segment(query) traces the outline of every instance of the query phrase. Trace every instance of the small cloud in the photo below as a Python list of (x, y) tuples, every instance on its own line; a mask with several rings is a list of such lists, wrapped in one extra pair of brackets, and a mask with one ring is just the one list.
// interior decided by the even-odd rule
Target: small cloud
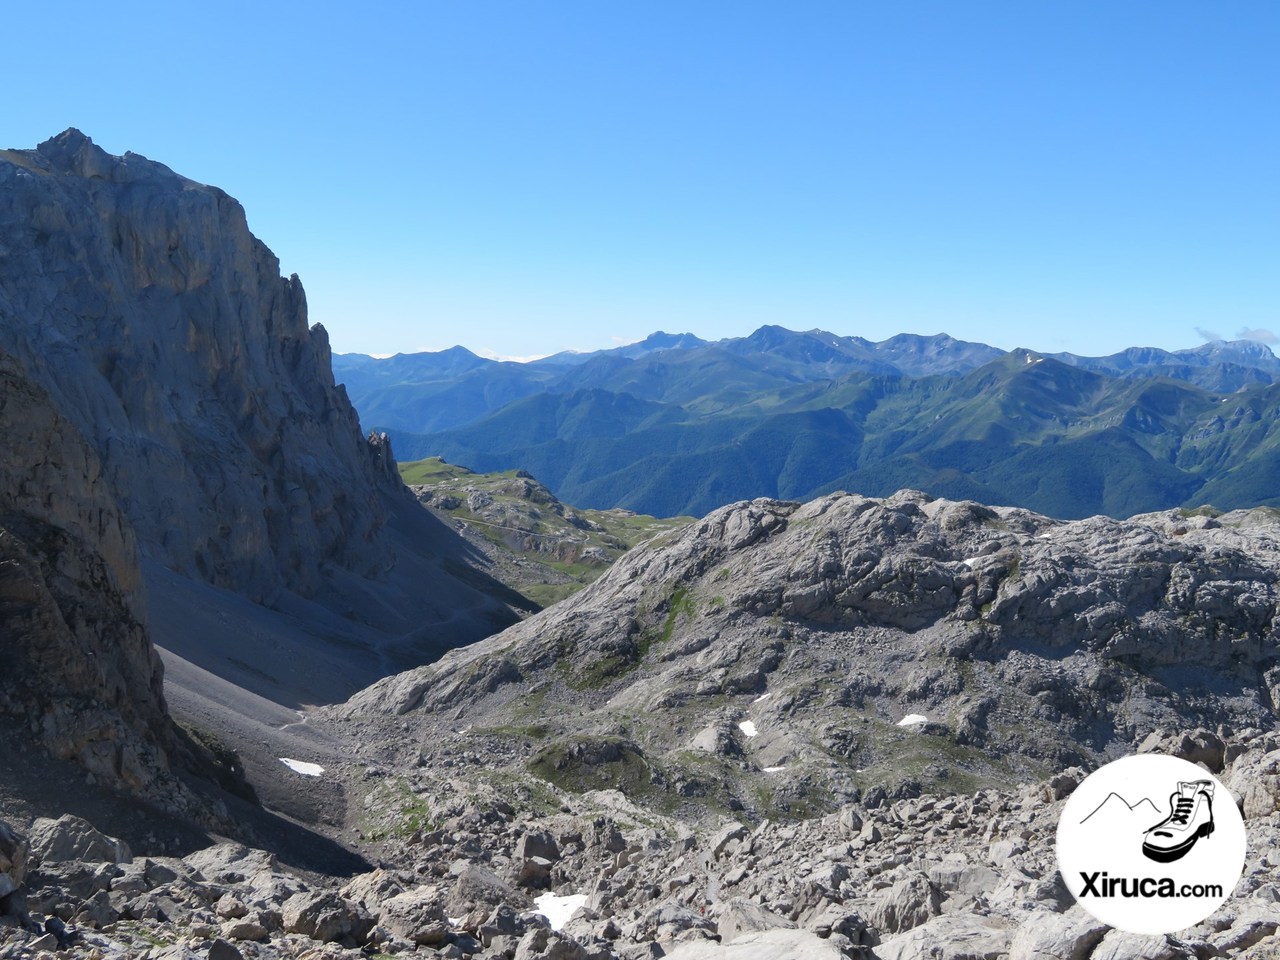
[(642, 338), (628, 338), (616, 335), (611, 335), (610, 339), (619, 347), (625, 346), (641, 342)]
[(1270, 330), (1259, 328), (1249, 329), (1245, 328), (1236, 332), (1236, 339), (1256, 341), (1268, 345), (1280, 344), (1280, 336)]
[(1222, 335), (1216, 332), (1197, 326), (1195, 329), (1196, 333), (1204, 340), (1208, 342), (1224, 340)]

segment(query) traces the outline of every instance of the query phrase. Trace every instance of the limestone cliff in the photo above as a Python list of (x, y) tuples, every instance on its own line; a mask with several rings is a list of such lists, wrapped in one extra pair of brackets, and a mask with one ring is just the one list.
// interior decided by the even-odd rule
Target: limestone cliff
[[(344, 389), (333, 382), (327, 334), (319, 325), (308, 328), (305, 294), (297, 277), (281, 278), (277, 258), (249, 232), (242, 206), (220, 189), (195, 183), (139, 155), (110, 156), (77, 130), (69, 130), (30, 151), (0, 151), (0, 347), (15, 355), (100, 457), (104, 480), (119, 494), (121, 509), (136, 529), (143, 557), (168, 570), (276, 606), (294, 594), (391, 633), (448, 619), (448, 643), (473, 639), (514, 618), (503, 603), (492, 601), (484, 576), (462, 583), (443, 567), (443, 554), (460, 549), (441, 527), (416, 508), (388, 464), (389, 450), (367, 443)], [(478, 615), (452, 619), (460, 607)]]
[(28, 720), (32, 733), (60, 756), (74, 759), (105, 781), (143, 789), (165, 765), (164, 745), (170, 741), (158, 657), (148, 638), (135, 539), (102, 478), (100, 461), (74, 425), (55, 411), (46, 392), (30, 380), (14, 358), (0, 351), (0, 568), (0, 710)]

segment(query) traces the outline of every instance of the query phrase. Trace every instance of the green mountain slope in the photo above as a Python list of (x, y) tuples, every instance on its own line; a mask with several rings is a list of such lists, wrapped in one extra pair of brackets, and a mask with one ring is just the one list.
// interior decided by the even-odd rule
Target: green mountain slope
[[(405, 456), (439, 455), (484, 470), (528, 468), (566, 499), (591, 507), (621, 506), (652, 515), (700, 514), (728, 501), (763, 496), (803, 499), (839, 488), (879, 497), (909, 486), (940, 496), (1022, 506), (1067, 519), (1102, 513), (1116, 516), (1210, 502), (1224, 510), (1270, 503), (1279, 498), (1280, 437), (1276, 427), (1280, 386), (1266, 385), (1224, 395), (1179, 380), (1118, 378), (1025, 351), (1013, 351), (960, 376), (907, 377), (849, 373), (840, 378), (795, 382), (731, 399), (723, 383), (685, 405), (598, 387), (562, 395), (542, 394), (517, 402), (467, 427), (426, 435), (395, 434), (397, 448)], [(713, 352), (681, 351), (680, 365), (710, 358), (722, 370)]]
[(400, 474), (421, 503), (452, 525), (485, 556), (494, 576), (544, 606), (571, 595), (595, 579), (628, 549), (642, 541), (692, 522), (692, 517), (660, 519), (617, 508), (606, 510), (580, 510), (563, 503), (526, 471), (518, 470), (481, 474), (434, 457), (399, 465)]

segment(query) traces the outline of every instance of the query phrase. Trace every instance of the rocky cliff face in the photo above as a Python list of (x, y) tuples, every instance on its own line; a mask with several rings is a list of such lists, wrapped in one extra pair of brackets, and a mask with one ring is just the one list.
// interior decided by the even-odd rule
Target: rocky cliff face
[[(449, 549), (445, 532), (413, 504), (391, 467), (389, 446), (367, 441), (343, 389), (334, 385), (325, 329), (307, 326), (306, 299), (296, 275), (283, 280), (276, 257), (248, 230), (242, 207), (218, 188), (205, 187), (139, 155), (110, 156), (73, 128), (30, 151), (0, 151), (0, 347), (19, 358), (65, 418), (77, 426), (100, 457), (103, 475), (136, 530), (143, 556), (175, 572), (273, 605), (289, 592), (392, 632), (453, 616), (433, 586), (390, 584), (409, 552), (428, 556)], [(453, 641), (473, 639), (514, 618), (486, 596), (484, 576), (465, 586), (438, 569), (440, 583), (461, 605), (487, 611), (473, 623), (457, 621)], [(407, 553), (387, 529), (398, 525), (409, 543)]]
[[(74, 758), (104, 781), (142, 789), (192, 749), (168, 723), (166, 699), (181, 722), (218, 731), (236, 750), (253, 743), (272, 765), (277, 751), (264, 743), (279, 724), (274, 711), (340, 698), (372, 679), (508, 625), (524, 600), (476, 569), (465, 543), (417, 504), (399, 480), (389, 441), (364, 435), (343, 389), (333, 382), (326, 333), (307, 324), (305, 296), (296, 277), (281, 279), (277, 258), (249, 232), (241, 205), (220, 190), (190, 181), (139, 155), (109, 156), (78, 131), (70, 130), (30, 151), (0, 150), (0, 709), (29, 719), (33, 730), (58, 756)], [(166, 697), (154, 641), (171, 660)]]
[(101, 779), (142, 790), (165, 765), (164, 745), (170, 742), (159, 660), (148, 638), (136, 541), (103, 479), (100, 460), (75, 426), (54, 409), (46, 392), (32, 381), (14, 358), (0, 351), (0, 430), (5, 455), (0, 458), (0, 661), (3, 673), (0, 709), (26, 719), (34, 736), (60, 756), (75, 759)]
[(380, 723), (379, 715), (411, 719), (426, 735), (421, 749), (427, 761), (476, 749), (568, 789), (621, 785), (635, 799), (656, 806), (800, 813), (859, 797), (959, 791), (1009, 784), (1123, 752), (1157, 728), (1271, 729), (1280, 701), (1276, 616), (1280, 611), (1280, 524), (1269, 510), (1214, 518), (1168, 513), (1117, 522), (1102, 517), (1063, 524), (1023, 510), (940, 500), (906, 491), (885, 501), (841, 494), (803, 504), (756, 500), (724, 508), (674, 535), (635, 549), (584, 592), (477, 646), (455, 652), (437, 665), (386, 679), (338, 711), (345, 723)]
[(392, 604), (370, 603), (347, 579), (383, 581), (399, 559), (383, 530), (407, 495), (388, 463), (389, 449), (365, 441), (344, 390), (333, 383), (327, 337), (320, 325), (308, 329), (305, 296), (297, 277), (280, 278), (277, 258), (249, 232), (241, 205), (220, 190), (193, 182), (139, 155), (109, 156), (78, 131), (70, 130), (30, 151), (0, 151), (0, 346), (19, 358), (100, 455), (105, 480), (120, 494), (123, 513), (134, 523), (144, 555), (169, 569), (267, 603), (285, 591), (318, 600), (347, 615), (415, 624), (412, 593), (398, 616), (387, 616)]

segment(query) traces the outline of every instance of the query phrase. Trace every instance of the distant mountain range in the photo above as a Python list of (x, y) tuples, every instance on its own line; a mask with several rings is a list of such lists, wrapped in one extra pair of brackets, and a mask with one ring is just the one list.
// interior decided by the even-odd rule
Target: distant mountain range
[(1171, 507), (1280, 505), (1280, 442), (1274, 425), (1280, 394), (1280, 360), (1262, 343), (1217, 341), (1179, 352), (1137, 347), (1104, 358), (1005, 350), (944, 336), (901, 335), (876, 343), (861, 338), (764, 326), (749, 336), (709, 342), (689, 334), (656, 333), (636, 344), (587, 354), (558, 354), (527, 364), (486, 360), (462, 348), (379, 359), (350, 353), (334, 357), (335, 378), (344, 384), (366, 427), (387, 431), (404, 460), (437, 455), (480, 471), (527, 468), (567, 500), (592, 509), (619, 506), (658, 516), (699, 515), (733, 500), (766, 495), (801, 500), (839, 488), (877, 496), (908, 486), (940, 496), (1019, 505), (1066, 519), (1101, 513), (1118, 516)]

